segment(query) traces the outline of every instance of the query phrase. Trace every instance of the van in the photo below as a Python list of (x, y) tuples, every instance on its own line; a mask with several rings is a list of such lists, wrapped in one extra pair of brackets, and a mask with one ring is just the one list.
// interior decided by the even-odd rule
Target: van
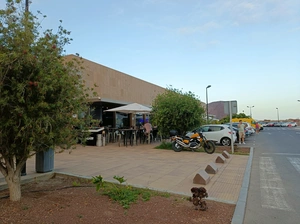
[[(256, 128), (256, 121), (252, 118), (232, 118), (232, 122), (240, 122), (238, 121), (242, 120), (242, 122), (246, 122), (250, 124), (251, 124), (251, 125), (255, 130)], [(260, 124), (259, 123), (260, 129), (261, 130), (263, 130), (263, 126)]]

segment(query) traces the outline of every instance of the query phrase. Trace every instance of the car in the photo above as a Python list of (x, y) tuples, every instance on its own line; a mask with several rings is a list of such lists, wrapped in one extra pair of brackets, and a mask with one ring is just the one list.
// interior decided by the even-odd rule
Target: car
[(203, 134), (207, 139), (212, 141), (216, 143), (216, 144), (220, 144), (224, 146), (230, 146), (231, 144), (231, 134), (232, 132), (233, 136), (234, 143), (236, 140), (236, 135), (235, 131), (232, 131), (228, 125), (212, 124), (208, 125), (204, 125), (191, 131), (187, 132), (186, 136), (190, 137), (194, 132), (202, 132)]
[(295, 122), (290, 122), (288, 125), (288, 127), (297, 127), (297, 123)]
[(287, 126), (291, 123), (289, 122), (283, 122), (282, 125), (282, 127), (289, 127)]
[(272, 125), (275, 127), (282, 127), (282, 122), (276, 122)]
[[(232, 127), (232, 128), (236, 134), (236, 141), (234, 142), (238, 142), (239, 140), (239, 132), (237, 127), (233, 126)], [(230, 123), (226, 123), (225, 125), (228, 125), (230, 128)]]
[[(248, 136), (253, 134), (254, 132), (255, 134), (255, 131), (253, 127), (247, 122), (242, 122), (245, 126), (245, 135)], [(232, 122), (232, 126), (238, 128), (238, 126), (239, 122)], [(230, 123), (226, 123), (229, 125), (230, 125)]]

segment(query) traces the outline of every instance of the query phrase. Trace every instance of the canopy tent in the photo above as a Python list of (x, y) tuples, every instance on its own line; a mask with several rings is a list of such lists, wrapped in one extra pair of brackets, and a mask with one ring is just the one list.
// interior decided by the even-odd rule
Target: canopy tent
[(132, 103), (127, 105), (114, 108), (107, 110), (104, 111), (107, 112), (116, 112), (127, 113), (127, 114), (131, 113), (135, 114), (140, 113), (144, 114), (149, 113), (151, 112), (151, 108), (147, 107), (137, 103)]

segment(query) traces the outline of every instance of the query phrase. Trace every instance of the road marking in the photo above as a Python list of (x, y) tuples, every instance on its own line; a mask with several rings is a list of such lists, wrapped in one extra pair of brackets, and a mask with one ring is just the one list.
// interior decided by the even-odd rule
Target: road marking
[(283, 183), (276, 169), (275, 163), (271, 157), (260, 157), (259, 165), (260, 171), (260, 186), (262, 201), (262, 207), (266, 208), (270, 208), (289, 211), (293, 211), (294, 210), (290, 207), (285, 199), (287, 195), (287, 193), (283, 186)]
[(289, 161), (300, 174), (300, 158), (288, 157), (287, 157)]
[(300, 156), (300, 154), (298, 153), (262, 153), (262, 155), (277, 155), (292, 156)]

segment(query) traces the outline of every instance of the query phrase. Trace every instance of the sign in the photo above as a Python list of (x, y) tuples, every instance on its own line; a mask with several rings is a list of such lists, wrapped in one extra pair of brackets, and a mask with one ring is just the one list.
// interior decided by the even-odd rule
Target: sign
[[(236, 101), (231, 101), (231, 113), (233, 114), (237, 114), (238, 109), (237, 106), (237, 101), (235, 100)], [(229, 105), (229, 101), (224, 101), (224, 113), (229, 115), (230, 111)]]

